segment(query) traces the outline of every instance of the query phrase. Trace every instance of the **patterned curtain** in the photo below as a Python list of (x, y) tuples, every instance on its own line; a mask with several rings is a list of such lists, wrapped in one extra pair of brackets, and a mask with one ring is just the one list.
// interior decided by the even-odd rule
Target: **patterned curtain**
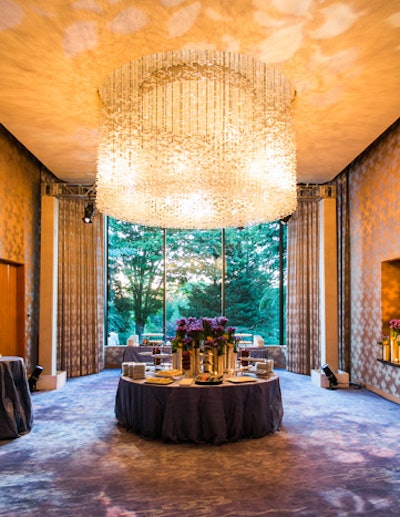
[(104, 218), (99, 215), (95, 217), (92, 224), (84, 224), (82, 220), (84, 208), (88, 201), (77, 199), (60, 200), (59, 207), (59, 235), (58, 310), (57, 363), (57, 369), (67, 372), (68, 377), (74, 377), (97, 373), (103, 368), (104, 318)]
[(337, 210), (338, 258), (338, 336), (339, 358), (339, 368), (344, 371), (351, 372), (350, 328), (351, 315), (350, 290), (350, 231), (349, 208), (349, 196), (348, 173), (344, 172), (336, 178)]
[(288, 246), (287, 315), (287, 365), (288, 371), (309, 375), (314, 368), (319, 369), (320, 361), (319, 340), (320, 336), (319, 313), (319, 206), (317, 200), (299, 200), (296, 212), (288, 223)]

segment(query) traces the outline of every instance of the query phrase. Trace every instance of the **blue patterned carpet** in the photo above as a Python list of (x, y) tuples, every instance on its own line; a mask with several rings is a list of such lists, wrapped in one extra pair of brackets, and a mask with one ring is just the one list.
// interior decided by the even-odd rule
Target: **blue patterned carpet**
[(145, 440), (126, 431), (117, 425), (114, 414), (114, 403), (119, 374), (119, 370), (106, 370), (97, 375), (69, 380), (63, 389), (51, 392), (33, 393), (34, 425), (31, 432), (15, 440), (0, 442), (0, 515), (10, 517), (28, 516), (187, 517), (210, 516), (220, 517), (303, 516), (381, 516), (400, 515), (400, 407), (367, 391), (352, 388), (332, 391), (313, 386), (309, 377), (279, 371), (285, 413), (281, 431), (256, 440), (245, 440), (220, 446), (181, 444), (167, 444)]

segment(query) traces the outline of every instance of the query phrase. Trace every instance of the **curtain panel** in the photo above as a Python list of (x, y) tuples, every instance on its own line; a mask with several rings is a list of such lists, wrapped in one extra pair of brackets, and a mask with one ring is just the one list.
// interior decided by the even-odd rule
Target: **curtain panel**
[(104, 292), (105, 286), (104, 263), (104, 218), (100, 215), (95, 218), (92, 224), (84, 224), (82, 218), (87, 200), (75, 199), (60, 200), (59, 207), (58, 288), (58, 325), (57, 348), (57, 369), (67, 372), (68, 377), (74, 377), (98, 373), (103, 367), (104, 323)]
[(287, 367), (290, 372), (310, 375), (312, 369), (320, 369), (320, 352), (319, 347), (320, 335), (319, 312), (319, 207), (318, 200), (299, 200), (297, 209), (294, 215), (288, 222), (288, 237), (287, 254), (288, 258), (287, 303)]
[(338, 246), (338, 346), (339, 358), (338, 365), (341, 370), (351, 372), (351, 353), (350, 342), (351, 320), (350, 272), (350, 242), (349, 177), (348, 172), (344, 172), (335, 179), (337, 200), (337, 232), (338, 238), (337, 242)]

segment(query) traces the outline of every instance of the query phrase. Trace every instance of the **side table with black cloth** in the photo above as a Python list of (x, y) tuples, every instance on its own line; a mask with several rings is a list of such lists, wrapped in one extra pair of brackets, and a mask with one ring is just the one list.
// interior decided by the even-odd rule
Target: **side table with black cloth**
[(176, 383), (165, 386), (147, 384), (142, 380), (134, 380), (127, 377), (121, 377), (116, 395), (115, 414), (120, 424), (144, 438), (160, 439), (177, 443), (181, 442), (208, 443), (218, 444), (248, 438), (258, 438), (280, 429), (283, 415), (283, 410), (279, 378), (275, 373), (267, 379), (260, 379), (244, 384), (235, 384), (228, 382), (215, 386), (194, 385), (190, 386), (180, 386)]
[[(154, 346), (142, 345), (138, 346), (127, 346), (124, 351), (123, 362), (152, 362), (153, 360), (152, 355)], [(171, 346), (166, 346), (162, 347), (158, 346), (160, 352), (167, 353), (171, 353)]]
[(31, 398), (26, 371), (23, 359), (21, 357), (5, 356), (0, 358), (0, 440), (15, 438), (31, 430), (33, 421)]
[(240, 358), (241, 352), (245, 350), (249, 353), (249, 357), (254, 358), (264, 359), (268, 359), (268, 348), (266, 347), (241, 347), (243, 346), (239, 347), (239, 360)]

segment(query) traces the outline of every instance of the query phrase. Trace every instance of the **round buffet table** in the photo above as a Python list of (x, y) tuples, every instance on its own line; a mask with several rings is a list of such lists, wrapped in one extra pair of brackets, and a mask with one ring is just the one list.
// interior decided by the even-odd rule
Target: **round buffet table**
[(26, 371), (23, 359), (20, 357), (8, 356), (0, 357), (0, 440), (6, 439), (15, 438), (31, 430), (33, 420), (31, 399)]
[(136, 380), (123, 376), (120, 379), (115, 401), (115, 412), (118, 422), (127, 429), (145, 438), (158, 439), (177, 443), (181, 442), (208, 443), (219, 444), (246, 438), (258, 438), (280, 429), (283, 415), (283, 410), (279, 378), (276, 374), (271, 374), (268, 379), (257, 379), (252, 382), (236, 384), (226, 381), (219, 385), (199, 385), (181, 386), (177, 383), (166, 385), (149, 384), (142, 380)]

